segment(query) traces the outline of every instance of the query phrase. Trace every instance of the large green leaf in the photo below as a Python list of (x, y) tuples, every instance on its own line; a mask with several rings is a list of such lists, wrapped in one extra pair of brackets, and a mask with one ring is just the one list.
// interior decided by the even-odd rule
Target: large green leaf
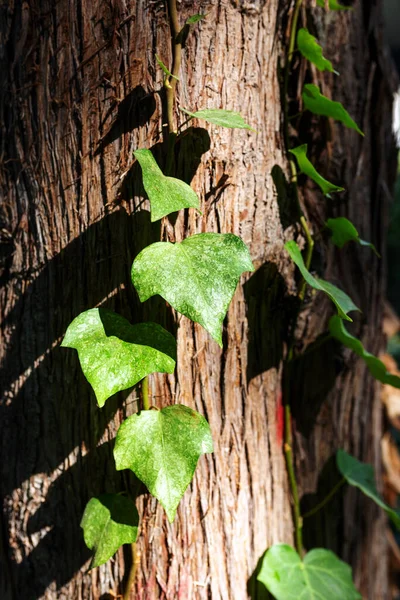
[(175, 405), (158, 410), (143, 411), (130, 417), (122, 423), (117, 434), (114, 454), (117, 470), (131, 469), (165, 508), (170, 523), (174, 520), (177, 507), (192, 478), (200, 455), (213, 452), (213, 447), (210, 429), (206, 420), (198, 413), (183, 405)]
[(200, 206), (199, 200), (193, 189), (186, 183), (176, 178), (165, 176), (157, 164), (150, 150), (144, 149), (140, 149), (133, 152), (142, 169), (143, 183), (144, 188), (149, 197), (151, 208), (151, 221), (154, 222), (169, 214), (183, 209), (192, 207), (199, 210)]
[[(328, 5), (330, 10), (352, 10), (352, 7), (350, 6), (341, 5), (337, 0), (328, 0)], [(325, 0), (317, 0), (317, 4), (321, 7), (325, 7)]]
[(340, 248), (350, 241), (358, 242), (360, 245), (370, 247), (377, 256), (380, 256), (375, 247), (372, 243), (360, 239), (359, 235), (357, 230), (351, 221), (344, 217), (329, 218), (324, 225), (332, 231), (332, 235), (331, 239), (334, 244)]
[(356, 589), (352, 580), (352, 574), (350, 566), (340, 560), (333, 552), (323, 549), (314, 549), (307, 553), (302, 561), (294, 548), (285, 544), (276, 544), (265, 553), (257, 579), (263, 583), (276, 600), (361, 600), (361, 596)]
[(304, 263), (300, 249), (295, 241), (291, 240), (285, 244), (285, 247), (289, 253), (293, 261), (298, 267), (304, 279), (310, 286), (327, 294), (336, 306), (339, 314), (342, 318), (352, 322), (352, 319), (346, 314), (354, 310), (359, 310), (354, 304), (350, 297), (341, 290), (329, 282), (315, 277), (309, 272)]
[(316, 170), (312, 164), (307, 157), (307, 144), (304, 144), (290, 150), (291, 153), (295, 156), (301, 171), (302, 172), (313, 180), (321, 189), (326, 196), (333, 192), (339, 192), (344, 190), (344, 188), (335, 185), (331, 183), (322, 177)]
[(192, 320), (201, 324), (222, 347), (221, 326), (241, 274), (245, 271), (254, 271), (247, 247), (240, 238), (232, 234), (203, 233), (191, 236), (180, 243), (159, 242), (146, 247), (136, 258), (132, 266), (132, 280), (142, 302), (154, 295), (159, 294), (178, 311)]
[(343, 450), (337, 450), (336, 459), (337, 466), (340, 472), (349, 484), (358, 488), (367, 496), (371, 499), (387, 513), (389, 517), (398, 529), (400, 529), (400, 513), (390, 507), (383, 501), (378, 492), (376, 487), (374, 471), (372, 465), (361, 462), (357, 459)]
[(89, 549), (94, 550), (94, 554), (91, 562), (90, 569), (105, 563), (112, 557), (121, 545), (128, 543), (134, 543), (137, 537), (139, 518), (135, 504), (129, 499), (121, 495), (115, 494), (104, 494), (96, 498), (92, 498), (88, 503), (85, 509), (81, 522), (81, 526), (83, 529), (85, 543)]
[(353, 129), (363, 136), (365, 136), (340, 102), (333, 101), (322, 95), (318, 87), (313, 84), (306, 84), (303, 89), (302, 96), (305, 108), (309, 110), (315, 114), (330, 117), (341, 122), (349, 128)]
[(195, 112), (191, 112), (183, 108), (180, 109), (190, 117), (204, 120), (212, 124), (228, 128), (233, 128), (246, 129), (256, 131), (246, 123), (240, 113), (223, 109), (203, 109)]
[(297, 46), (302, 55), (317, 67), (320, 71), (326, 71), (335, 72), (333, 68), (332, 63), (323, 56), (322, 49), (315, 37), (310, 34), (306, 28), (302, 28), (298, 30), (297, 37)]
[(375, 356), (365, 350), (361, 341), (349, 333), (344, 326), (343, 321), (337, 316), (332, 316), (329, 322), (329, 328), (331, 335), (339, 341), (345, 346), (352, 350), (364, 360), (372, 376), (383, 383), (400, 389), (400, 377), (390, 373), (386, 369), (384, 363)]
[(106, 400), (115, 393), (133, 386), (150, 373), (157, 372), (170, 373), (174, 371), (176, 359), (176, 342), (174, 337), (159, 325), (149, 322), (132, 325), (123, 317), (111, 311), (101, 308), (96, 308), (84, 312), (77, 316), (69, 326), (61, 345), (65, 347), (76, 348), (83, 372), (93, 389), (99, 406), (103, 406)]

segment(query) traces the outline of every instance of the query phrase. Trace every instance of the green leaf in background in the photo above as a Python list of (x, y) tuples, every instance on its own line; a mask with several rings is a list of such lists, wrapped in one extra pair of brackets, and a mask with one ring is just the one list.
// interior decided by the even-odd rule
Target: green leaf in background
[[(330, 10), (352, 10), (352, 6), (345, 6), (338, 3), (337, 0), (329, 0), (328, 5)], [(325, 7), (325, 0), (317, 0), (317, 4), (321, 7)]]
[(146, 247), (136, 258), (132, 266), (132, 280), (142, 302), (157, 294), (163, 297), (172, 307), (192, 320), (201, 324), (222, 347), (222, 323), (242, 272), (254, 270), (248, 249), (240, 238), (232, 234), (203, 233), (191, 236), (179, 243), (159, 242)]
[(93, 388), (99, 407), (103, 406), (108, 398), (117, 392), (133, 386), (146, 376), (152, 372), (172, 373), (175, 367), (176, 357), (176, 341), (174, 337), (159, 325), (149, 322), (132, 325), (123, 317), (111, 311), (101, 308), (95, 308), (84, 312), (77, 316), (69, 326), (61, 346), (77, 349), (82, 370), (86, 378)]
[(325, 223), (326, 227), (332, 231), (332, 235), (331, 239), (333, 243), (341, 249), (344, 245), (350, 241), (354, 241), (360, 244), (360, 245), (370, 247), (379, 258), (380, 256), (373, 244), (360, 239), (358, 232), (351, 221), (343, 217), (329, 218)]
[(395, 510), (388, 506), (381, 498), (376, 487), (374, 471), (372, 465), (361, 462), (357, 459), (343, 450), (339, 449), (336, 455), (336, 461), (338, 469), (349, 484), (358, 488), (384, 510), (397, 528), (400, 529), (400, 514)]
[(239, 113), (232, 111), (221, 109), (205, 109), (194, 112), (191, 112), (181, 107), (181, 111), (193, 118), (202, 119), (212, 124), (228, 128), (249, 129), (247, 130), (256, 131), (247, 124)]
[(86, 506), (81, 522), (83, 530), (85, 543), (89, 549), (94, 550), (94, 555), (91, 562), (90, 568), (96, 567), (107, 562), (123, 544), (135, 542), (137, 537), (139, 518), (135, 504), (129, 499), (121, 495), (115, 494), (104, 494), (96, 498), (92, 498)]
[(158, 410), (141, 411), (140, 414), (134, 414), (122, 423), (117, 434), (114, 454), (117, 470), (131, 469), (163, 506), (171, 523), (174, 519), (177, 507), (192, 478), (200, 455), (214, 451), (209, 425), (203, 416), (188, 407), (179, 404)]
[(374, 378), (383, 383), (400, 389), (400, 377), (397, 376), (388, 372), (384, 363), (375, 356), (365, 350), (361, 341), (349, 333), (344, 326), (343, 321), (337, 316), (332, 316), (329, 322), (329, 328), (331, 335), (345, 346), (353, 351), (364, 360), (370, 372)]
[(362, 600), (361, 596), (354, 586), (352, 579), (352, 572), (350, 566), (342, 561), (331, 551), (317, 548), (308, 552), (302, 560), (294, 548), (285, 544), (275, 544), (265, 553), (257, 579), (263, 583), (276, 600)]
[(303, 173), (312, 179), (321, 189), (324, 195), (328, 195), (333, 192), (339, 192), (344, 191), (344, 188), (335, 185), (331, 183), (322, 177), (316, 170), (312, 164), (307, 157), (307, 144), (304, 144), (290, 150), (290, 154), (291, 153), (295, 156), (302, 174)]
[(312, 84), (306, 84), (303, 89), (302, 96), (305, 108), (309, 110), (314, 114), (329, 117), (341, 122), (347, 127), (353, 129), (363, 136), (365, 136), (340, 102), (333, 101), (322, 95), (318, 87)]
[(157, 54), (155, 54), (155, 59), (156, 57), (157, 62), (163, 71), (168, 77), (172, 77), (177, 80), (179, 81), (179, 78), (174, 75), (170, 72), (166, 66), (161, 60)]
[(196, 23), (204, 19), (207, 15), (208, 14), (195, 14), (187, 19), (185, 23), (187, 25), (191, 25)]
[(310, 34), (307, 29), (303, 28), (298, 30), (297, 37), (297, 45), (299, 50), (303, 56), (317, 67), (321, 71), (328, 71), (336, 73), (333, 68), (332, 63), (323, 56), (322, 49), (315, 37)]
[(144, 149), (134, 151), (134, 155), (138, 161), (142, 169), (143, 185), (150, 201), (151, 209), (151, 221), (154, 222), (169, 214), (183, 209), (192, 207), (199, 210), (200, 206), (199, 200), (193, 189), (186, 183), (176, 178), (165, 176), (157, 164), (150, 150)]
[(315, 278), (307, 269), (304, 263), (302, 255), (297, 244), (293, 239), (285, 244), (286, 249), (290, 255), (293, 261), (298, 267), (304, 279), (310, 286), (327, 294), (336, 306), (339, 314), (342, 318), (352, 322), (352, 319), (346, 314), (354, 310), (359, 310), (354, 304), (350, 297), (331, 283), (319, 278)]

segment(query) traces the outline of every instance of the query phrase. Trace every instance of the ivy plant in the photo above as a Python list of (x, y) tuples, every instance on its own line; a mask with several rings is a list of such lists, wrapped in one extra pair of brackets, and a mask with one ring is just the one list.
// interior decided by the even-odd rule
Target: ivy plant
[[(149, 396), (148, 376), (153, 373), (173, 373), (176, 365), (176, 341), (173, 335), (156, 323), (146, 322), (133, 325), (121, 315), (102, 308), (93, 308), (76, 316), (66, 331), (62, 346), (77, 350), (82, 371), (93, 389), (100, 408), (110, 396), (141, 383), (141, 402), (138, 413), (132, 415), (121, 424), (115, 440), (114, 457), (117, 470), (130, 469), (162, 504), (170, 522), (174, 520), (179, 502), (192, 479), (200, 455), (213, 452), (213, 444), (209, 424), (203, 416), (188, 406), (178, 404), (156, 407)], [(179, 243), (159, 241), (143, 249), (132, 264), (132, 281), (142, 303), (155, 294), (161, 295), (175, 310), (203, 326), (222, 348), (222, 324), (241, 275), (254, 269), (248, 248), (239, 237), (231, 233), (210, 233), (191, 235)], [(134, 544), (138, 534), (139, 520), (134, 500), (119, 493), (101, 495), (89, 500), (81, 522), (87, 546), (94, 551), (91, 568), (104, 564), (124, 543)], [(141, 168), (142, 182), (150, 203), (152, 222), (163, 219), (175, 211), (194, 209), (200, 213), (200, 200), (194, 190), (182, 180), (163, 173), (150, 150), (138, 147), (133, 153)], [(171, 37), (174, 50), (174, 61), (169, 69), (156, 54), (156, 60), (164, 74), (167, 102), (168, 140), (167, 173), (173, 162), (173, 149), (177, 134), (174, 124), (174, 91), (178, 80), (183, 29), (202, 20), (206, 15), (197, 14), (188, 18), (181, 29), (177, 29), (178, 18), (175, 0), (168, 3), (171, 11)], [(204, 109), (197, 111), (185, 111), (189, 117), (202, 119), (211, 124), (224, 127), (252, 130), (239, 113), (223, 109)], [(130, 596), (127, 588), (124, 598)]]

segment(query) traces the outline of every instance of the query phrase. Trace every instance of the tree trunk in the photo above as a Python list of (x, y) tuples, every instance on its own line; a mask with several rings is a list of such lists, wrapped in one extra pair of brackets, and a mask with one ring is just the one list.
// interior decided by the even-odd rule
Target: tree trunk
[[(79, 524), (86, 501), (98, 493), (137, 489), (141, 524), (137, 547), (137, 576), (131, 599), (243, 599), (258, 592), (249, 579), (265, 549), (275, 542), (293, 542), (291, 509), (282, 444), (282, 361), (295, 288), (295, 272), (282, 244), (300, 234), (285, 203), (287, 163), (283, 140), (279, 68), (287, 49), (286, 31), (293, 6), (289, 1), (179, 2), (180, 23), (198, 11), (208, 16), (190, 30), (184, 50), (178, 96), (180, 106), (192, 109), (214, 107), (239, 111), (258, 133), (194, 124), (179, 136), (175, 154), (176, 175), (190, 182), (202, 200), (202, 215), (182, 210), (172, 226), (176, 241), (198, 232), (234, 232), (248, 244), (257, 272), (242, 278), (225, 321), (223, 352), (202, 328), (167, 308), (160, 298), (141, 305), (129, 280), (133, 257), (149, 243), (167, 238), (166, 226), (152, 225), (132, 152), (139, 147), (153, 148), (161, 165), (165, 159), (163, 74), (155, 61), (156, 52), (168, 66), (171, 61), (170, 27), (164, 3), (146, 1), (16, 0), (2, 6), (0, 126), (1, 130), (0, 295), (2, 380), (0, 489), (2, 498), (0, 595), (3, 600), (108, 599), (123, 591), (132, 557), (127, 546), (105, 565), (88, 573), (88, 557)], [(309, 182), (303, 186), (304, 207), (317, 235), (317, 269), (333, 282), (338, 280), (363, 311), (355, 325), (368, 349), (378, 352), (382, 346), (381, 323), (384, 264), (364, 248), (352, 246), (339, 253), (319, 233), (326, 216), (343, 214), (352, 219), (363, 237), (383, 249), (388, 191), (392, 181), (391, 98), (378, 22), (382, 2), (357, 2), (353, 11), (336, 13), (305, 5), (301, 18), (317, 36), (342, 77), (317, 74), (296, 57), (289, 91), (295, 99), (304, 79), (323, 82), (324, 93), (342, 102), (364, 130), (365, 138), (325, 120), (303, 116), (293, 136), (308, 143), (320, 171), (348, 190), (340, 200), (326, 202)], [(136, 410), (136, 392), (119, 394), (98, 410), (74, 351), (58, 348), (67, 326), (80, 311), (99, 305), (110, 307), (136, 323), (150, 318), (177, 332), (178, 362), (175, 376), (151, 375), (150, 390), (152, 404), (184, 403), (205, 415), (211, 427), (216, 452), (202, 457), (172, 525), (167, 522), (163, 508), (125, 473), (116, 473), (111, 447), (121, 421)], [(378, 386), (355, 358), (327, 344), (311, 356), (311, 365), (298, 361), (290, 374), (297, 468), (305, 510), (335, 481), (329, 460), (340, 446), (380, 467), (381, 409)], [(332, 548), (353, 565), (357, 584), (366, 598), (387, 598), (384, 516), (354, 491), (340, 495), (311, 522), (305, 521), (305, 542)], [(297, 332), (299, 349), (324, 331), (333, 308), (321, 296), (308, 297)]]

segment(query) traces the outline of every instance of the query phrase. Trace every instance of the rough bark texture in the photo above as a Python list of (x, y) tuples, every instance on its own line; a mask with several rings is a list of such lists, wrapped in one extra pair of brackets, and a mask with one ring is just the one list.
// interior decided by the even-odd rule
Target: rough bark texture
[[(168, 65), (171, 57), (170, 30), (163, 2), (137, 1), (14, 1), (2, 6), (0, 95), (1, 167), (0, 248), (2, 288), (0, 294), (2, 380), (0, 493), (2, 498), (0, 598), (7, 600), (111, 598), (121, 591), (131, 560), (128, 550), (120, 550), (114, 560), (90, 573), (79, 523), (86, 501), (96, 493), (138, 488), (141, 531), (137, 546), (138, 571), (132, 599), (245, 599), (248, 580), (264, 550), (272, 543), (292, 541), (290, 503), (282, 450), (281, 411), (282, 349), (292, 307), (295, 274), (282, 245), (295, 234), (285, 202), (284, 174), (287, 170), (283, 141), (278, 64), (284, 50), (290, 3), (276, 0), (245, 2), (180, 2), (180, 21), (197, 12), (208, 12), (208, 18), (192, 29), (186, 43), (178, 94), (181, 106), (192, 108), (219, 107), (240, 111), (259, 133), (225, 130), (196, 123), (179, 136), (176, 152), (176, 174), (192, 184), (202, 201), (202, 217), (193, 211), (181, 212), (174, 223), (175, 240), (202, 231), (235, 232), (249, 245), (257, 273), (243, 278), (231, 305), (224, 329), (223, 352), (202, 328), (167, 310), (160, 299), (141, 306), (130, 283), (130, 266), (139, 249), (167, 235), (165, 226), (152, 225), (132, 152), (139, 147), (154, 148), (161, 165), (165, 159), (162, 131), (163, 100), (162, 73), (154, 60), (156, 51)], [(136, 410), (136, 392), (120, 394), (99, 411), (82, 375), (75, 352), (58, 348), (60, 339), (74, 315), (97, 304), (113, 308), (135, 322), (150, 318), (177, 332), (179, 359), (175, 376), (152, 376), (150, 388), (153, 404), (183, 403), (197, 409), (210, 420), (216, 453), (201, 458), (194, 479), (181, 504), (174, 525), (167, 524), (163, 509), (125, 474), (115, 473), (111, 444), (121, 420)], [(336, 14), (313, 8), (310, 23), (343, 75), (340, 80), (306, 71), (303, 62), (294, 65), (294, 80), (324, 81), (326, 93), (342, 100), (366, 133), (365, 140), (335, 125), (305, 116), (299, 121), (299, 139), (309, 142), (322, 171), (347, 187), (345, 198), (329, 206), (310, 185), (304, 189), (304, 205), (316, 232), (327, 214), (346, 214), (358, 225), (362, 237), (383, 245), (390, 148), (390, 90), (386, 82), (376, 22), (381, 3), (357, 3), (353, 12)], [(340, 444), (379, 466), (381, 419), (379, 389), (353, 357), (345, 355), (341, 373), (328, 396), (324, 384), (311, 397), (307, 386), (295, 396), (296, 448), (302, 492), (314, 494), (322, 468)], [(338, 498), (335, 519), (320, 515), (318, 527), (308, 526), (306, 538), (335, 549), (355, 567), (356, 581), (367, 598), (385, 598), (386, 582), (384, 518), (353, 493)], [(333, 280), (339, 279), (364, 312), (356, 324), (370, 350), (380, 350), (380, 315), (384, 274), (381, 263), (367, 251), (353, 246), (341, 254), (320, 240), (318, 268)], [(308, 303), (298, 332), (303, 344), (323, 331), (332, 308), (319, 296)], [(327, 362), (298, 370), (324, 379), (334, 350), (323, 347)]]

